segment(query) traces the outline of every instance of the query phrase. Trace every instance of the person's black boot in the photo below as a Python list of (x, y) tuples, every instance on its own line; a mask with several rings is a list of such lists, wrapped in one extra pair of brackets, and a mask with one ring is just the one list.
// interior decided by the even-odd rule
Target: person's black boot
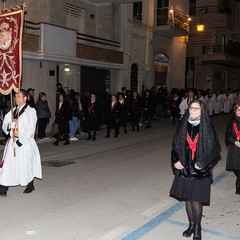
[(190, 222), (189, 225), (188, 229), (185, 230), (182, 234), (182, 236), (187, 237), (191, 237), (191, 236), (194, 232), (194, 228), (195, 226), (193, 222)]
[(194, 229), (193, 236), (193, 240), (201, 240), (202, 239), (201, 234), (201, 225), (200, 224), (196, 224)]
[(30, 193), (35, 190), (34, 184), (34, 180), (33, 180), (29, 183), (28, 184), (26, 188), (23, 193), (28, 194), (26, 193)]
[(55, 141), (54, 144), (56, 146), (58, 146), (58, 141)]
[(238, 188), (236, 188), (236, 194), (239, 195), (240, 195), (240, 189)]
[(96, 131), (93, 131), (93, 136), (92, 141), (95, 141), (96, 139)]
[(107, 129), (107, 136), (106, 134), (105, 138), (109, 138), (110, 136), (110, 129)]
[(63, 145), (69, 145), (70, 144), (69, 139), (68, 141), (67, 139)]
[(92, 138), (91, 131), (88, 131), (88, 138), (85, 140), (91, 140)]

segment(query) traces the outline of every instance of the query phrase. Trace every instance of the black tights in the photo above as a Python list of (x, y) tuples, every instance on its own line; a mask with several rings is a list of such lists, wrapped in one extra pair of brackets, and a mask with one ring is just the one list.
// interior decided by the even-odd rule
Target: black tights
[(186, 208), (187, 214), (189, 221), (189, 222), (193, 222), (195, 224), (201, 224), (202, 213), (203, 211), (203, 206), (201, 202), (198, 202), (190, 200), (191, 201), (186, 201)]
[(237, 191), (238, 190), (240, 190), (240, 170), (234, 170), (234, 174), (235, 174), (237, 178), (235, 183)]

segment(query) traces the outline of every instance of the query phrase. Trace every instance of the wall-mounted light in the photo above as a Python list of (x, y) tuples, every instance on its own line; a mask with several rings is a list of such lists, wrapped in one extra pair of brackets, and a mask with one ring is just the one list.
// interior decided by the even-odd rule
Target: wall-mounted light
[(199, 24), (195, 27), (197, 27), (197, 31), (199, 32), (203, 32), (205, 27), (204, 24)]
[(64, 70), (66, 72), (70, 72), (72, 70), (68, 67), (65, 67)]

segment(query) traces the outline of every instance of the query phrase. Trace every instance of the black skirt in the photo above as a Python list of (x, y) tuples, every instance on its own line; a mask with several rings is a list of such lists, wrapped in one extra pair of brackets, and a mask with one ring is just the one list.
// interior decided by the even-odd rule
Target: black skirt
[(181, 177), (180, 177), (176, 175), (175, 176), (170, 192), (170, 196), (171, 196), (178, 199), (179, 200), (189, 201), (190, 200), (200, 202), (205, 204), (209, 204), (211, 202), (210, 201), (211, 179), (209, 178), (201, 180), (195, 179), (189, 179)]

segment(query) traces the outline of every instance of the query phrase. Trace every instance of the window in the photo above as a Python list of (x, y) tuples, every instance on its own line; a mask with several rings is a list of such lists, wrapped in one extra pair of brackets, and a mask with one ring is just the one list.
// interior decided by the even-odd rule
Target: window
[(142, 2), (136, 2), (134, 3), (133, 4), (133, 19), (135, 19), (141, 21), (142, 21)]
[(190, 0), (189, 9), (189, 15), (192, 16), (196, 16), (196, 0)]

